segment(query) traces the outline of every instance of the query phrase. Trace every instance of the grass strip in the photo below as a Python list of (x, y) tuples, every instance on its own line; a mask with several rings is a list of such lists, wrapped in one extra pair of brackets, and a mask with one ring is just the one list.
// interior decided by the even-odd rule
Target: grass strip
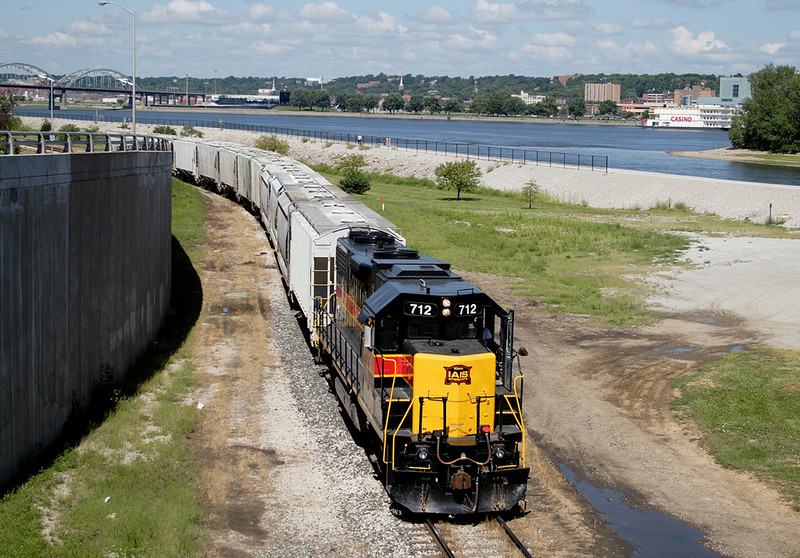
[(681, 392), (670, 404), (680, 418), (691, 418), (699, 425), (703, 433), (702, 442), (719, 463), (727, 467), (751, 472), (780, 489), (791, 501), (796, 510), (800, 511), (800, 418), (797, 411), (800, 406), (800, 355), (795, 351), (783, 351), (768, 349), (750, 349), (744, 352), (731, 353), (721, 360), (704, 367), (696, 374), (675, 379), (671, 386)]
[(189, 454), (188, 437), (195, 428), (198, 410), (184, 403), (193, 381), (190, 332), (199, 314), (202, 298), (199, 280), (189, 258), (199, 254), (205, 241), (205, 213), (203, 197), (195, 187), (173, 180), (173, 289), (170, 312), (154, 346), (130, 371), (124, 383), (91, 402), (92, 411), (70, 423), (58, 455), (0, 498), (0, 555), (22, 557), (149, 556), (177, 557), (197, 554), (204, 536), (197, 466)]
[[(356, 197), (400, 227), (410, 247), (450, 262), (459, 269), (517, 278), (516, 287), (525, 294), (535, 297), (549, 309), (591, 315), (597, 325), (627, 325), (647, 322), (653, 319), (642, 303), (643, 286), (631, 277), (635, 270), (641, 272), (654, 265), (676, 262), (690, 242), (686, 237), (644, 228), (624, 225), (619, 222), (620, 212), (552, 202), (540, 195), (531, 208), (517, 195), (485, 189), (463, 195), (459, 201), (453, 192), (438, 190), (430, 180), (406, 179), (384, 175), (372, 175), (370, 191)], [(316, 167), (335, 183), (339, 177), (328, 168)]]

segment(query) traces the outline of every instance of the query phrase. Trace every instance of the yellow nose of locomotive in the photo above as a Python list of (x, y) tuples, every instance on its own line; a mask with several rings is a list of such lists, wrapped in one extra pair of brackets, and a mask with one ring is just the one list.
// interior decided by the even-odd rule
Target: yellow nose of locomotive
[(482, 426), (488, 426), (494, 431), (495, 389), (495, 355), (490, 352), (467, 355), (445, 355), (418, 353), (413, 356), (414, 379), (413, 386), (413, 424), (412, 429), (415, 434), (428, 434), (438, 430), (443, 431), (450, 437), (462, 437), (476, 434)]

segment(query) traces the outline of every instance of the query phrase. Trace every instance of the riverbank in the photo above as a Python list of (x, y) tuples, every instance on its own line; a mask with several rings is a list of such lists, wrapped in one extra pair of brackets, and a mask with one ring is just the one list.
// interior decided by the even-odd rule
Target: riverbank
[[(499, 160), (478, 160), (477, 164), (483, 175), (481, 180), (484, 187), (508, 191), (519, 191), (530, 182), (537, 184), (541, 192), (556, 200), (593, 207), (646, 210), (655, 207), (682, 204), (696, 212), (715, 214), (722, 218), (763, 223), (781, 221), (787, 228), (800, 228), (800, 187), (674, 175), (618, 169), (595, 169), (565, 165), (511, 163)], [(341, 156), (356, 152), (364, 156), (368, 171), (434, 179), (436, 167), (443, 162), (457, 160), (456, 156), (383, 146), (363, 149), (352, 144), (318, 141), (287, 137), (291, 156), (312, 164), (323, 163), (333, 166)], [(252, 145), (262, 133), (205, 128), (201, 130), (206, 139)], [(24, 123), (34, 129), (39, 129), (42, 118), (23, 118)], [(96, 125), (103, 131), (119, 128), (117, 124), (100, 122)], [(138, 133), (150, 133), (154, 126), (137, 124)], [(54, 119), (53, 128), (57, 129), (71, 120)], [(726, 150), (714, 150), (718, 157)]]
[(746, 149), (737, 149), (730, 147), (701, 151), (668, 151), (669, 154), (683, 157), (712, 159), (739, 162), (769, 165), (789, 167), (800, 167), (800, 154), (776, 154), (762, 151), (758, 151)]

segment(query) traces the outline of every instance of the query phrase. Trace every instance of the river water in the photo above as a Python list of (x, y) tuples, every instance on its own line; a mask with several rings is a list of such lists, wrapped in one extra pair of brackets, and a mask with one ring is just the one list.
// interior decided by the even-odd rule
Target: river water
[[(137, 122), (145, 124), (191, 125), (216, 127), (221, 118), (227, 127), (238, 125), (288, 128), (307, 131), (395, 138), (499, 147), (607, 157), (609, 168), (778, 184), (800, 185), (800, 169), (738, 162), (691, 158), (670, 155), (669, 151), (698, 151), (731, 146), (726, 131), (649, 129), (631, 126), (556, 124), (525, 121), (516, 122), (344, 117), (340, 116), (294, 115), (265, 110), (259, 113), (208, 112), (205, 108), (186, 112), (137, 110)], [(57, 116), (63, 118), (70, 116), (86, 120), (121, 120), (130, 117), (130, 112), (123, 110), (102, 110), (69, 109), (58, 111)], [(45, 108), (24, 108), (14, 112), (19, 115), (46, 117), (50, 114)]]

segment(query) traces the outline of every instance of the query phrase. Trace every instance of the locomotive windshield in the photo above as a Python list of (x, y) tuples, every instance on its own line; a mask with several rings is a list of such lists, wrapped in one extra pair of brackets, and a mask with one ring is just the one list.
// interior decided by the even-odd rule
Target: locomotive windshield
[(408, 320), (406, 329), (407, 337), (417, 339), (433, 338), (446, 340), (453, 339), (460, 339), (477, 338), (477, 317), (462, 319), (453, 319), (446, 321), (431, 319), (423, 319), (413, 318)]

